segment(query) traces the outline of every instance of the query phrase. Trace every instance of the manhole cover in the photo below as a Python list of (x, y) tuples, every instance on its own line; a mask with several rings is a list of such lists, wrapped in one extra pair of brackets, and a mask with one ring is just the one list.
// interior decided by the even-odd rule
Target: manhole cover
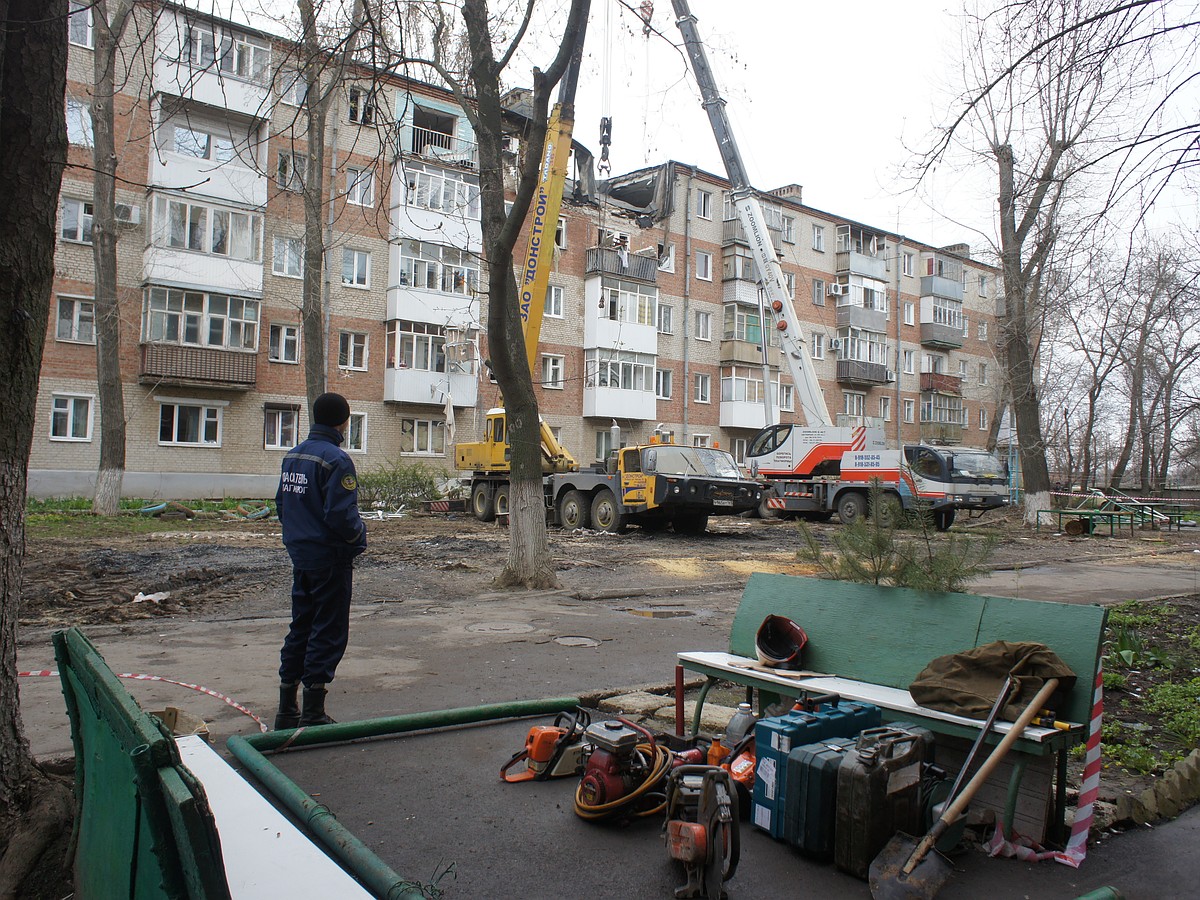
[(531, 632), (535, 629), (530, 625), (517, 623), (497, 622), (490, 623), (474, 623), (467, 626), (467, 630), (474, 633), (497, 634), (522, 634)]
[(589, 637), (581, 636), (559, 636), (554, 639), (557, 644), (569, 647), (579, 647), (594, 648), (600, 646), (600, 641)]
[(632, 608), (625, 611), (635, 615), (652, 618), (665, 618), (686, 617), (695, 615), (694, 611), (682, 609), (662, 609)]

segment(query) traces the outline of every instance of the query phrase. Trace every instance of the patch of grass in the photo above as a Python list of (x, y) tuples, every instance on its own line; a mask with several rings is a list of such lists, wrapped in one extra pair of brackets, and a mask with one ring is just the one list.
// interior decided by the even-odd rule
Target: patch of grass
[(1102, 680), (1104, 691), (1115, 690), (1122, 690), (1126, 687), (1127, 681), (1127, 677), (1123, 674), (1117, 672), (1105, 671), (1102, 674)]
[(1140, 601), (1131, 600), (1110, 608), (1107, 622), (1109, 629), (1114, 631), (1123, 628), (1149, 628), (1175, 611), (1168, 603), (1156, 606), (1149, 606)]
[(1163, 767), (1167, 762), (1148, 746), (1140, 733), (1126, 728), (1120, 721), (1110, 720), (1103, 723), (1101, 736), (1103, 745), (1102, 757), (1108, 765), (1116, 765), (1139, 774), (1146, 775)]
[(1184, 631), (1184, 639), (1190, 648), (1200, 652), (1200, 626), (1193, 626)]
[(1148, 710), (1161, 716), (1163, 730), (1183, 746), (1189, 749), (1200, 745), (1200, 676), (1184, 682), (1166, 682), (1155, 686), (1148, 691), (1145, 700), (1145, 705)]

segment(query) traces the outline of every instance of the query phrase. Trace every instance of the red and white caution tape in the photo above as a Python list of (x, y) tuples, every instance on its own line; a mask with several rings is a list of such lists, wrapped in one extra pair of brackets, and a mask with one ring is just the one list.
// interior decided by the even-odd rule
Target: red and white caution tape
[(1089, 500), (1112, 500), (1117, 502), (1128, 501), (1178, 505), (1182, 506), (1191, 505), (1196, 505), (1199, 501), (1189, 498), (1143, 497), (1138, 497), (1123, 495), (1112, 495), (1058, 491), (1049, 491), (1052, 496), (1068, 497)]
[[(227, 696), (201, 685), (175, 680), (161, 676), (138, 673), (114, 673), (120, 678), (145, 681), (168, 683), (200, 692), (220, 700), (231, 707), (252, 719), (263, 733), (270, 731), (268, 726), (248, 709)], [(60, 674), (55, 670), (39, 670), (33, 671), (17, 672), (18, 677), (56, 677)]]
[(1011, 835), (1005, 835), (1003, 822), (999, 822), (991, 838), (983, 845), (990, 857), (1014, 857), (1027, 863), (1050, 859), (1078, 869), (1087, 856), (1087, 840), (1094, 817), (1094, 807), (1098, 796), (1101, 765), (1101, 725), (1103, 706), (1102, 671), (1098, 668), (1094, 690), (1094, 701), (1089, 724), (1084, 771), (1072, 831), (1063, 851), (1047, 851), (1035, 842), (1013, 831)]

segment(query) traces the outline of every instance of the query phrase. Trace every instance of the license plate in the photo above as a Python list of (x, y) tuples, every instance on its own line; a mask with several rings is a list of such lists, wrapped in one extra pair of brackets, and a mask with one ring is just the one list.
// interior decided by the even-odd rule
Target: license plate
[(983, 502), (983, 498), (979, 496), (967, 496), (967, 502), (972, 503), (979, 503)]
[(715, 506), (730, 507), (734, 505), (732, 500), (724, 500), (718, 499), (713, 501), (714, 505)]

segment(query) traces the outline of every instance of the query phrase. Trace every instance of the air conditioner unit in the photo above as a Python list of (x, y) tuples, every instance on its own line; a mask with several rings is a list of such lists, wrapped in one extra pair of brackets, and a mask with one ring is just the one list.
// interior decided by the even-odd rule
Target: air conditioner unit
[(141, 214), (141, 210), (140, 206), (131, 204), (117, 203), (115, 206), (115, 219), (118, 224), (129, 225), (136, 225), (140, 224)]
[(837, 282), (828, 284), (827, 292), (829, 295), (836, 296), (841, 296), (843, 293), (843, 286)]
[(886, 374), (885, 378), (888, 383), (894, 383), (897, 379), (897, 374), (895, 370), (886, 369)]
[(839, 338), (832, 338), (829, 342), (829, 346), (831, 350), (836, 351), (840, 350), (843, 341)]

